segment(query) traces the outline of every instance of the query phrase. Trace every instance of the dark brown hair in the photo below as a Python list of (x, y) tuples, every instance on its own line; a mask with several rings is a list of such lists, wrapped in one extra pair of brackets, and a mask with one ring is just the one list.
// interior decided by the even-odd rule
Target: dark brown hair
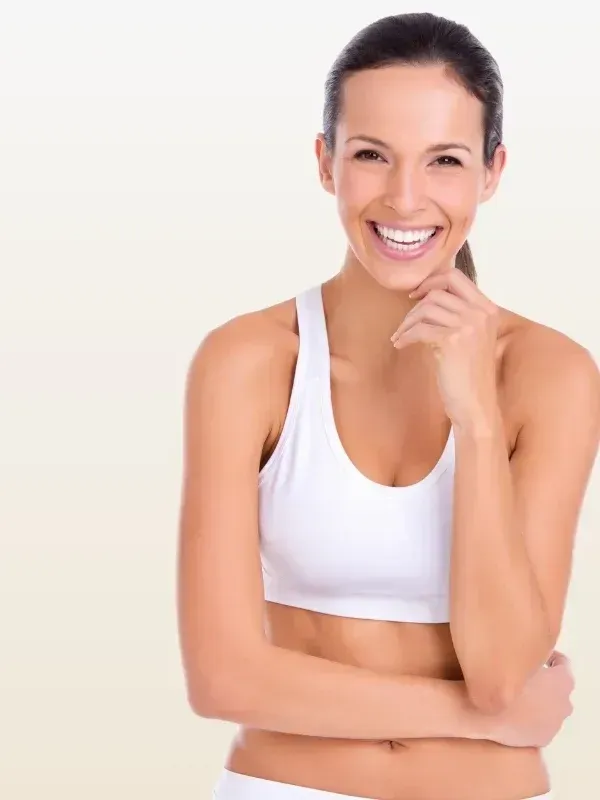
[[(487, 166), (491, 165), (496, 148), (502, 141), (503, 107), (503, 85), (498, 65), (492, 56), (466, 26), (430, 13), (408, 13), (381, 18), (358, 32), (339, 54), (329, 72), (326, 80), (323, 125), (325, 144), (330, 152), (334, 151), (336, 127), (341, 110), (344, 79), (357, 72), (400, 64), (409, 65), (441, 64), (446, 66), (466, 89), (484, 105), (484, 160)], [(476, 283), (476, 271), (469, 243), (465, 242), (456, 256), (456, 267)]]

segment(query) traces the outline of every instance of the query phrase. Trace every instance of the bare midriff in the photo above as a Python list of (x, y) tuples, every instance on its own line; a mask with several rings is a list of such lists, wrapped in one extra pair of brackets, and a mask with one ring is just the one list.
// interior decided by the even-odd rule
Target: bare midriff
[[(277, 733), (247, 728), (240, 729), (231, 749), (226, 766), (231, 771), (275, 781), (377, 800), (523, 800), (549, 791), (549, 778), (541, 753), (537, 748), (512, 748), (488, 741), (464, 739), (401, 739), (378, 741), (324, 738)], [(447, 624), (422, 624), (364, 620), (331, 616), (268, 602), (267, 609), (271, 640), (279, 646), (327, 659), (393, 675), (410, 674), (450, 680), (462, 680), (462, 673), (455, 654)]]

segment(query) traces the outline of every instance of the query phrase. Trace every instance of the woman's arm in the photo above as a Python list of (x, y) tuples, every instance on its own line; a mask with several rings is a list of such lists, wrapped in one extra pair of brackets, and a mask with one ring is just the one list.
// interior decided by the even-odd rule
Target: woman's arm
[(584, 494), (598, 448), (600, 432), (600, 384), (598, 368), (587, 351), (559, 333), (535, 328), (507, 366), (520, 390), (514, 401), (524, 419), (511, 461), (506, 450), (503, 427), (496, 396), (470, 425), (462, 425), (455, 431), (456, 453), (453, 542), (451, 576), (451, 631), (471, 699), (478, 707), (492, 711), (509, 705), (535, 670), (546, 661), (558, 638), (570, 575), (575, 532)]
[(502, 311), (456, 268), (429, 275), (409, 296), (417, 301), (391, 339), (399, 350), (419, 341), (429, 346), (435, 358), (438, 383), (447, 412), (454, 424), (456, 452), (450, 592), (450, 630), (470, 698), (475, 706), (490, 713), (508, 707), (521, 693), (531, 675), (544, 664), (559, 635), (571, 569), (575, 528), (600, 439), (600, 372), (588, 351), (561, 333), (532, 323), (513, 333), (511, 342), (505, 346), (502, 367), (502, 402), (521, 423), (514, 453), (509, 457), (505, 443), (497, 378), (497, 355)]
[(178, 599), (180, 636), (189, 703), (200, 714), (268, 730), (316, 736), (371, 739), (438, 737), (486, 738), (492, 722), (470, 705), (463, 683), (416, 677), (393, 677), (272, 646), (265, 637), (263, 584), (259, 557), (257, 477), (263, 446), (270, 433), (272, 415), (269, 405), (273, 392), (281, 392), (279, 331), (252, 314), (210, 333), (191, 362), (186, 389), (184, 474), (180, 527)]

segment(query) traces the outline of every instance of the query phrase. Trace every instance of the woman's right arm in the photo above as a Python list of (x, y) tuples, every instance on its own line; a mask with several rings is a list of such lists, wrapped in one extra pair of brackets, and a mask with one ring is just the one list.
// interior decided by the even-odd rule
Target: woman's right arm
[(501, 740), (496, 728), (500, 718), (481, 713), (469, 702), (464, 683), (411, 676), (388, 676), (271, 645), (265, 633), (265, 611), (259, 546), (257, 478), (264, 445), (270, 436), (273, 416), (269, 404), (281, 370), (277, 365), (277, 331), (253, 314), (233, 321), (210, 333), (196, 352), (189, 369), (185, 391), (184, 458), (178, 557), (178, 600), (179, 632), (187, 692), (191, 707), (201, 716), (226, 720), (259, 729), (312, 736), (379, 740), (405, 738), (457, 737)]

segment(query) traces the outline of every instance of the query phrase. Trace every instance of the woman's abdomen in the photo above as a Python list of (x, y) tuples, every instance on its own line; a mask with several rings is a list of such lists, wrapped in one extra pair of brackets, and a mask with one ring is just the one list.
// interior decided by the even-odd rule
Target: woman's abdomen
[(281, 782), (310, 787), (332, 792), (382, 800), (496, 800), (501, 797), (511, 798), (530, 797), (545, 793), (549, 787), (548, 775), (539, 751), (527, 748), (508, 748), (490, 742), (454, 739), (416, 740), (401, 742), (380, 742), (328, 739), (247, 730), (241, 731), (226, 765), (232, 771)]
[[(231, 749), (226, 766), (232, 771), (276, 781), (356, 796), (375, 797), (379, 800), (489, 800), (504, 796), (508, 798), (530, 797), (548, 790), (548, 775), (540, 752), (533, 748), (511, 748), (492, 742), (461, 739), (393, 739), (380, 741), (324, 738), (277, 733), (246, 728), (241, 729)], [(269, 603), (268, 617), (271, 640), (278, 645), (327, 659), (355, 665), (384, 674), (410, 674), (460, 681), (462, 674), (453, 647), (448, 625), (427, 625), (338, 618)]]

